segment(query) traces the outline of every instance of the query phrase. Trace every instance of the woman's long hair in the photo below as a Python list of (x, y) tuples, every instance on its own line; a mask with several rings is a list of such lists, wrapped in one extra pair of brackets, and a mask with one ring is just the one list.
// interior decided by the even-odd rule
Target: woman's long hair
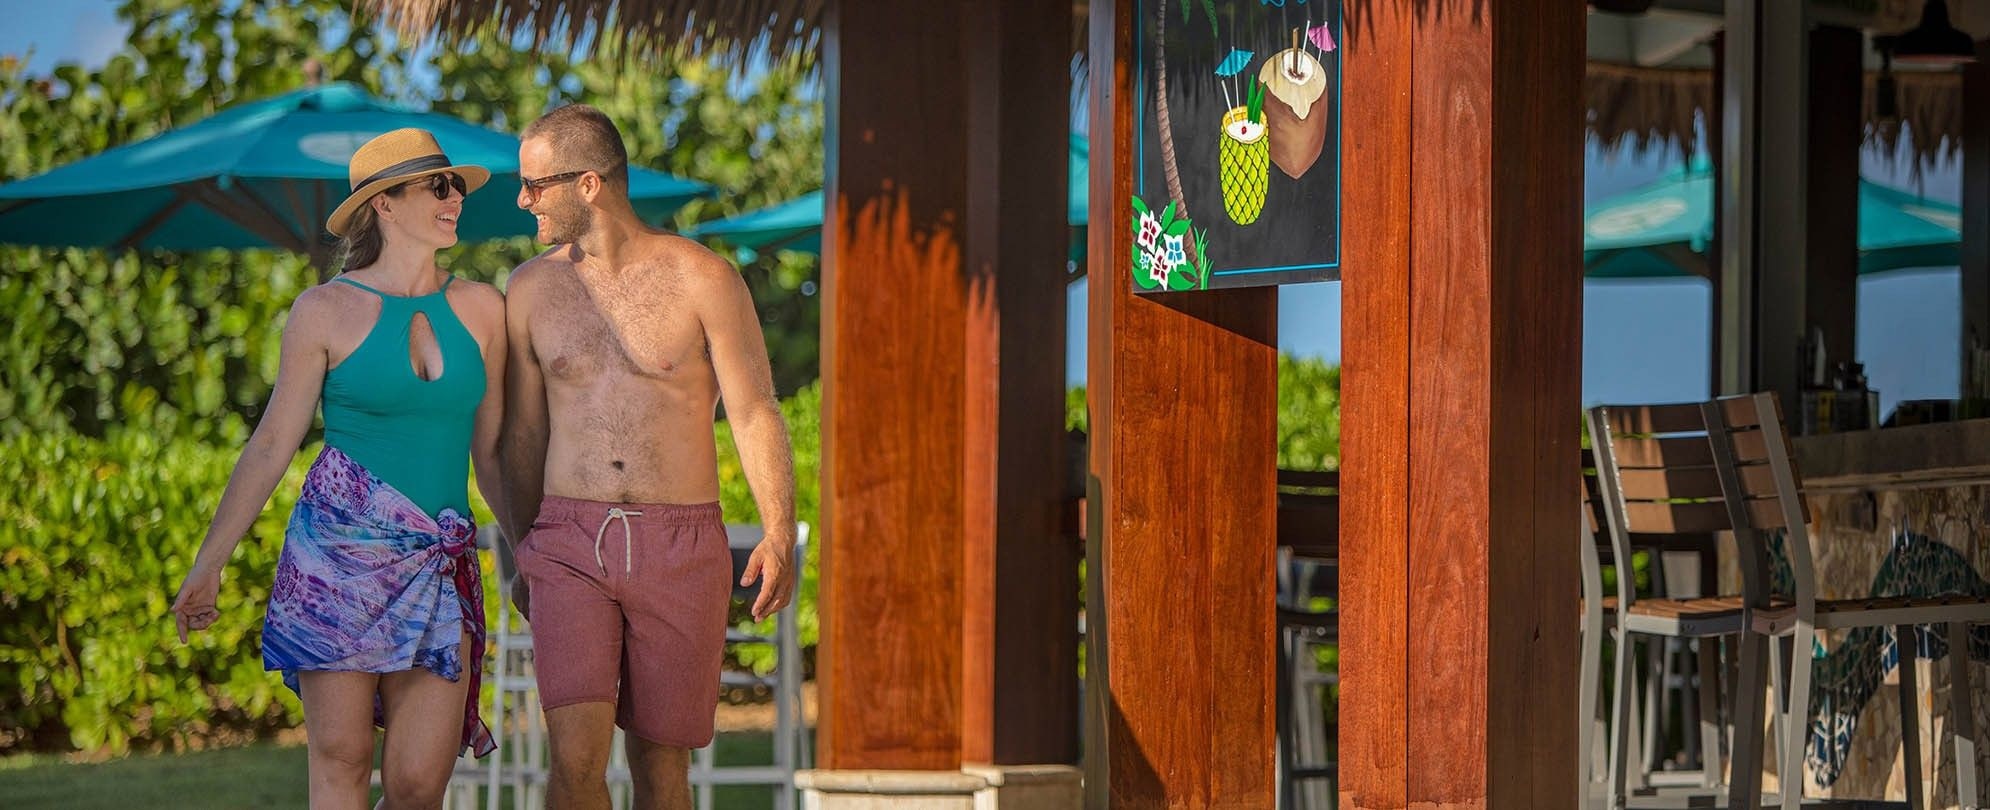
[[(368, 267), (378, 260), (383, 248), (384, 241), (375, 210), (369, 200), (355, 211), (338, 246), (341, 261), (337, 263), (342, 272)], [(398, 197), (407, 184), (403, 184), (380, 192)]]

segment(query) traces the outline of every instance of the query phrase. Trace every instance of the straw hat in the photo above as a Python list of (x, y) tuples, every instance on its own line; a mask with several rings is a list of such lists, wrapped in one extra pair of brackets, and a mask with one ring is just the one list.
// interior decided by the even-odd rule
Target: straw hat
[(349, 160), (350, 195), (331, 213), (326, 222), (326, 230), (333, 235), (342, 237), (354, 213), (374, 195), (403, 183), (445, 172), (457, 173), (466, 183), (466, 195), (477, 190), (488, 181), (491, 172), (481, 166), (452, 165), (430, 132), (416, 128), (403, 128), (382, 134), (360, 147)]

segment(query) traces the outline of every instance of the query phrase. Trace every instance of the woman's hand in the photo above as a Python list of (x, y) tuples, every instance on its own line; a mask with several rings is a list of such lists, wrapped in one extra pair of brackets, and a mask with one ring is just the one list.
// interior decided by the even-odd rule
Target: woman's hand
[(187, 643), (189, 630), (198, 631), (208, 629), (219, 617), (217, 603), (221, 577), (220, 567), (209, 567), (197, 563), (184, 580), (171, 609), (174, 616), (181, 644)]

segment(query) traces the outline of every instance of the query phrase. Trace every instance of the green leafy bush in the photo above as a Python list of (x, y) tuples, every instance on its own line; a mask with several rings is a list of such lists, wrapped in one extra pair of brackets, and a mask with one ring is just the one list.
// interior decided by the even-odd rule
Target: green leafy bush
[(258, 655), (262, 617), (286, 519), (311, 456), (301, 453), (272, 500), (238, 548), (227, 569), (219, 606), (223, 616), (212, 628), (180, 646), (169, 606), (200, 542), (237, 454), (193, 442), (162, 442), (144, 431), (119, 431), (104, 440), (64, 434), (20, 434), (0, 440), (0, 479), (14, 484), (0, 501), (0, 611), (9, 618), (0, 624), (0, 749), (27, 745), (121, 752), (131, 747), (183, 746), (218, 732), (292, 725), (302, 718), (299, 704), (277, 678), (264, 672)]

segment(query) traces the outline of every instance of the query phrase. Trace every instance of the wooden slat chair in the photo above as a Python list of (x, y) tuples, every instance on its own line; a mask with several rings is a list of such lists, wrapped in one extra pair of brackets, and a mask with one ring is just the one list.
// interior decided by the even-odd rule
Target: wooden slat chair
[[(1742, 546), (1744, 564), (1754, 564), (1759, 575), (1767, 564), (1767, 532), (1782, 530), (1794, 582), (1793, 596), (1750, 611), (1750, 635), (1790, 641), (1769, 646), (1775, 670), (1788, 673), (1780, 693), (1779, 768), (1783, 808), (1794, 810), (1802, 798), (1805, 743), (1810, 729), (1811, 647), (1817, 630), (1891, 626), (1900, 655), (1900, 696), (1908, 801), (1915, 810), (1928, 806), (1921, 790), (1916, 677), (1912, 654), (1916, 625), (1947, 625), (1953, 679), (1950, 722), (1954, 729), (1958, 799), (1963, 808), (1979, 808), (1969, 675), (1969, 625), (1990, 622), (1990, 599), (1961, 595), (1819, 600), (1807, 528), (1808, 512), (1780, 409), (1772, 393), (1718, 399), (1706, 408), (1708, 422), (1726, 439), (1712, 443), (1727, 512)], [(1759, 768), (1746, 775), (1740, 770), (1744, 751), (1762, 749), (1760, 733), (1737, 736), (1735, 780), (1759, 784)], [(1759, 753), (1749, 753), (1747, 760), (1759, 761)]]
[[(1697, 785), (1676, 785), (1672, 797), (1718, 796), (1722, 790), (1721, 736), (1716, 701), (1719, 668), (1715, 652), (1720, 636), (1737, 636), (1745, 629), (1734, 598), (1679, 599), (1638, 597), (1630, 561), (1638, 547), (1660, 547), (1674, 528), (1659, 522), (1626, 524), (1605, 507), (1627, 490), (1617, 476), (1608, 490), (1598, 472), (1613, 458), (1600, 420), (1625, 422), (1624, 407), (1597, 408), (1589, 414), (1594, 450), (1583, 451), (1583, 505), (1580, 527), (1584, 611), (1579, 701), (1582, 801), (1588, 807), (1596, 781), (1591, 762), (1595, 716), (1600, 697), (1601, 640), (1607, 632), (1618, 640), (1613, 658), (1615, 691), (1611, 705), (1603, 806), (1617, 810), (1651, 783), (1647, 758), (1633, 749), (1637, 711), (1632, 666), (1640, 636), (1699, 640), (1703, 654), (1698, 657), (1700, 677), (1699, 702), (1702, 766)], [(1641, 503), (1662, 496), (1652, 486), (1663, 481), (1634, 471), (1630, 476), (1628, 494)], [(1614, 593), (1606, 594), (1602, 569), (1605, 564), (1618, 566)], [(1673, 406), (1642, 406), (1638, 412)], [(1678, 534), (1694, 534), (1691, 527), (1683, 527)], [(1704, 427), (1697, 440), (1706, 446)], [(1663, 677), (1655, 668), (1651, 678)]]
[[(1964, 650), (1968, 624), (1990, 620), (1990, 602), (1966, 597), (1818, 600), (1806, 524), (1808, 515), (1780, 411), (1772, 394), (1756, 394), (1691, 405), (1591, 409), (1589, 416), (1612, 542), (1633, 532), (1733, 531), (1742, 572), (1743, 595), (1699, 600), (1645, 600), (1625, 610), (1624, 626), (1633, 633), (1709, 632), (1741, 621), (1740, 683), (1734, 696), (1734, 739), (1729, 800), (1732, 808), (1756, 807), (1762, 777), (1765, 656), (1791, 659), (1776, 691), (1781, 807), (1795, 809), (1802, 799), (1804, 742), (1808, 731), (1811, 656), (1806, 652), (1786, 656), (1769, 640), (1786, 637), (1807, 651), (1816, 629), (1893, 626), (1899, 639), (1909, 639), (1916, 624), (1948, 624), (1951, 642)], [(1974, 763), (1966, 656), (1953, 658), (1957, 761)], [(1795, 582), (1792, 596), (1771, 598), (1769, 584), (1768, 534), (1782, 531)], [(1906, 762), (1919, 763), (1913, 667), (1903, 666), (1900, 704)], [(1958, 768), (1958, 794), (1964, 807), (1977, 807), (1974, 769)], [(1918, 775), (1907, 780), (1910, 806), (1925, 808)], [(1619, 660), (1620, 677), (1629, 668)], [(1775, 660), (1779, 674), (1786, 662)]]

